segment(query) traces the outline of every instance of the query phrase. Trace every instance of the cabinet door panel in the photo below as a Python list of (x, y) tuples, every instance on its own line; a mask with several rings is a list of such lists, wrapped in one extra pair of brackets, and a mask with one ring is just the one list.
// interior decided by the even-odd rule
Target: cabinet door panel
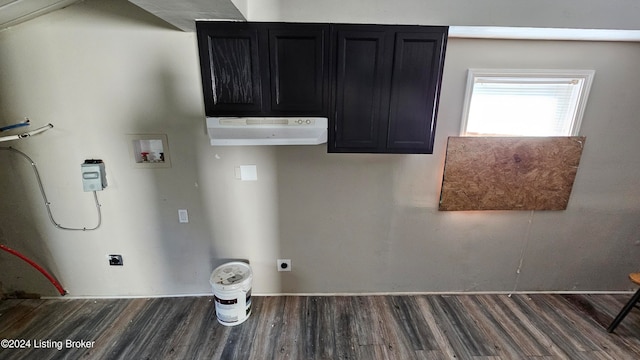
[(229, 28), (213, 28), (199, 37), (200, 45), (200, 49), (207, 49), (200, 52), (200, 56), (205, 102), (205, 109), (207, 114), (242, 114), (259, 113), (262, 109), (261, 82), (259, 70), (260, 66), (258, 52), (258, 35), (256, 29), (229, 26)]
[(411, 149), (411, 152), (432, 153), (435, 130), (435, 124), (442, 66), (441, 58), (443, 43), (443, 32), (409, 33), (396, 32), (393, 72), (391, 87), (388, 132), (386, 147), (393, 152), (401, 152), (405, 149)]
[(271, 109), (276, 112), (291, 113), (302, 113), (310, 115), (326, 116), (326, 104), (328, 95), (327, 82), (328, 71), (326, 38), (329, 26), (315, 25), (288, 25), (286, 29), (275, 29), (269, 30), (269, 45), (271, 88)]
[(334, 122), (335, 138), (330, 140), (329, 151), (339, 152), (354, 149), (375, 151), (379, 144), (380, 117), (384, 95), (384, 65), (385, 33), (378, 31), (343, 31), (337, 30), (336, 98)]

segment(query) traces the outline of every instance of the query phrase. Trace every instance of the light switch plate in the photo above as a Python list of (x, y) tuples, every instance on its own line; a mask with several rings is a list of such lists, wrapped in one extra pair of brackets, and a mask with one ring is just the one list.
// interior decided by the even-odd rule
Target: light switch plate
[(185, 209), (180, 209), (178, 210), (179, 222), (182, 223), (187, 223), (189, 222), (188, 215), (188, 211)]

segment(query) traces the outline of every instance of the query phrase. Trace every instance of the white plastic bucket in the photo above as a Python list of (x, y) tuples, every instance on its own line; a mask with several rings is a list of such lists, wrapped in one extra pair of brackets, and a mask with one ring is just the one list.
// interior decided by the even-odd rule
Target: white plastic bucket
[(252, 271), (249, 265), (243, 262), (230, 262), (217, 267), (212, 273), (210, 279), (210, 283), (213, 289), (216, 312), (217, 318), (219, 323), (226, 326), (232, 326), (240, 324), (248, 318), (251, 312), (251, 301)]

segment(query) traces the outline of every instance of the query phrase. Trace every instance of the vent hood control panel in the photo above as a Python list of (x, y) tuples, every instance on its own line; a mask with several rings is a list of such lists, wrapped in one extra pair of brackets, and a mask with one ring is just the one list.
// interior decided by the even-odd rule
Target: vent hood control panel
[(229, 118), (207, 117), (207, 130), (212, 146), (235, 146), (258, 145), (319, 145), (327, 142), (328, 119), (317, 117), (289, 117), (269, 118), (259, 117)]

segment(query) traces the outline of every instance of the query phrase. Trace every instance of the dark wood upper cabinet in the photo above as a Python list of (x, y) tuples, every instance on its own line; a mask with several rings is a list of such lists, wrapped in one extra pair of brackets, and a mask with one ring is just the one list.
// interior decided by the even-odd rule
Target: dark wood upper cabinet
[(385, 33), (374, 26), (337, 26), (334, 30), (335, 52), (336, 57), (334, 86), (335, 90), (334, 116), (330, 122), (329, 141), (329, 152), (339, 152), (344, 149), (353, 152), (372, 150), (380, 148), (380, 128), (385, 125), (380, 123), (381, 115), (386, 111), (386, 107), (382, 100), (388, 96), (388, 83), (390, 71), (385, 71), (389, 61), (388, 48), (385, 44), (389, 40)]
[(241, 22), (196, 22), (201, 66), (206, 116), (328, 116), (329, 104), (328, 73), (328, 42), (329, 26), (321, 24), (253, 23)]
[(332, 49), (336, 59), (332, 69), (332, 79), (335, 92), (329, 131), (329, 152), (402, 153), (433, 153), (437, 110), (443, 67), (448, 27), (368, 25), (341, 24), (332, 26)]
[(328, 60), (328, 26), (303, 24), (286, 24), (278, 28), (274, 27), (268, 28), (269, 42), (269, 56), (271, 83), (271, 110), (284, 113), (295, 112), (307, 115), (327, 115), (328, 109), (328, 73), (329, 69)]
[(440, 26), (280, 23), (197, 21), (196, 24), (203, 85), (205, 110), (207, 116), (320, 116), (329, 118), (328, 152), (391, 153), (433, 153), (436, 120), (447, 38), (448, 27)]
[(205, 107), (208, 116), (215, 114), (231, 114), (240, 112), (261, 113), (263, 108), (258, 39), (258, 29), (247, 26), (235, 26), (228, 24), (198, 23), (198, 37)]

